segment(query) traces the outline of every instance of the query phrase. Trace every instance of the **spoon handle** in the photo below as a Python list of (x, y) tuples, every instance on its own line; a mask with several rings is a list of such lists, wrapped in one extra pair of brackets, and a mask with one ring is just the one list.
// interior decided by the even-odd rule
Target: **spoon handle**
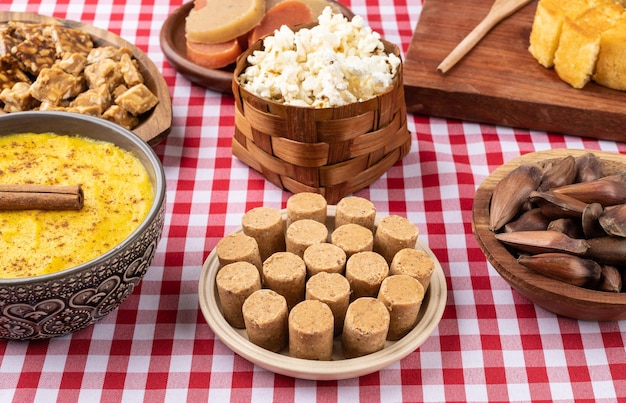
[(461, 41), (439, 65), (436, 70), (443, 75), (450, 69), (472, 49), (492, 28), (504, 19), (511, 15), (533, 0), (496, 0), (486, 17)]

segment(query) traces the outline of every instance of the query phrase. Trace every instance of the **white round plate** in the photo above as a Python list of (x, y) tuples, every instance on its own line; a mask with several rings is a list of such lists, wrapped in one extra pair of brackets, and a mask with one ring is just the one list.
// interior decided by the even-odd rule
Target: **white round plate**
[[(446, 279), (441, 265), (431, 250), (418, 239), (415, 248), (426, 252), (435, 261), (435, 269), (432, 275), (429, 287), (423, 300), (417, 324), (406, 336), (395, 342), (387, 341), (383, 350), (359, 358), (343, 359), (340, 336), (335, 339), (333, 359), (329, 361), (309, 360), (289, 357), (287, 349), (280, 353), (273, 353), (249, 342), (245, 330), (232, 327), (224, 318), (222, 314), (215, 281), (219, 266), (218, 258), (214, 249), (205, 260), (199, 280), (199, 301), (201, 310), (208, 324), (219, 339), (236, 353), (253, 363), (272, 372), (296, 378), (315, 380), (336, 380), (356, 377), (375, 372), (405, 357), (422, 345), (435, 329), (440, 321), (446, 305), (447, 296)], [(328, 225), (330, 234), (334, 226), (335, 206), (328, 206)], [(284, 220), (287, 212), (282, 210)], [(234, 232), (242, 232), (240, 228)]]

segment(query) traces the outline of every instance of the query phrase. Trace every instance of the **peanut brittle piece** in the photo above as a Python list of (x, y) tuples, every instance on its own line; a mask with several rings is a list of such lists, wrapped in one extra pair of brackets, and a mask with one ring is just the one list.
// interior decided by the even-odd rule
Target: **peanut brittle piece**
[(3, 25), (0, 29), (0, 61), (9, 65), (16, 63), (11, 50), (14, 46), (18, 44), (20, 40), (12, 36), (14, 31), (15, 31), (15, 27), (10, 23)]
[(153, 108), (158, 102), (158, 98), (143, 84), (139, 84), (130, 88), (115, 99), (115, 103), (134, 115), (137, 116)]
[(36, 108), (37, 110), (46, 111), (68, 111), (68, 107), (65, 101), (63, 101), (59, 104), (57, 105), (50, 103), (52, 102), (45, 101), (40, 104), (38, 108)]
[(50, 36), (46, 35), (43, 24), (19, 24), (13, 32), (14, 37), (20, 39), (11, 49), (11, 53), (18, 62), (23, 70), (29, 74), (38, 75), (43, 68), (50, 67), (54, 64), (57, 58), (56, 53), (56, 47), (54, 41)]
[(30, 77), (19, 68), (16, 64), (9, 61), (0, 60), (0, 90), (12, 88), (16, 83), (20, 82), (24, 82), (30, 85), (31, 81)]
[(4, 104), (3, 111), (10, 112), (15, 112), (31, 110), (39, 105), (39, 101), (32, 97), (30, 93), (30, 84), (25, 82), (18, 82), (11, 88), (4, 88), (0, 94), (0, 99)]
[(104, 58), (95, 63), (89, 64), (84, 68), (84, 74), (87, 85), (90, 88), (97, 88), (106, 84), (110, 92), (123, 82), (123, 77), (117, 62), (109, 58)]
[(102, 115), (101, 117), (108, 120), (116, 123), (128, 129), (134, 128), (138, 123), (138, 118), (127, 111), (123, 108), (118, 105), (111, 105)]
[(121, 84), (115, 88), (112, 92), (112, 96), (114, 100), (116, 98), (125, 92), (128, 88), (125, 84)]
[(107, 110), (111, 104), (111, 95), (105, 84), (98, 88), (92, 88), (79, 94), (70, 103), (70, 108), (80, 113), (84, 113), (99, 116), (103, 114), (105, 110)]
[(54, 42), (57, 56), (58, 58), (62, 58), (66, 53), (78, 53), (82, 55), (87, 56), (94, 47), (91, 37), (88, 33), (80, 30), (53, 24), (51, 24), (44, 28), (44, 29)]
[(27, 110), (44, 110), (69, 111), (99, 116), (131, 129), (138, 125), (139, 120), (137, 116), (145, 113), (158, 104), (159, 100), (146, 86), (137, 61), (128, 47), (97, 46), (87, 32), (53, 23), (33, 23), (14, 21), (0, 24), (0, 105), (8, 112)]
[(50, 68), (43, 68), (35, 81), (31, 86), (31, 92), (32, 96), (42, 102), (47, 101), (57, 106), (62, 100), (66, 100), (77, 96), (84, 88), (84, 83), (81, 76), (75, 76), (67, 73), (55, 66)]
[(88, 61), (90, 64), (99, 62), (104, 59), (111, 59), (117, 62), (120, 61), (123, 54), (127, 54), (132, 57), (132, 51), (129, 49), (124, 47), (120, 48), (117, 48), (113, 46), (99, 46), (101, 47), (96, 47), (91, 50), (88, 56)]
[(137, 63), (129, 54), (124, 53), (121, 56), (119, 63), (120, 70), (123, 76), (125, 84), (129, 86), (133, 86), (144, 82), (143, 77), (141, 73), (138, 68)]
[(78, 75), (82, 73), (87, 64), (87, 57), (80, 53), (65, 53), (62, 58), (56, 62), (56, 65), (64, 71), (69, 74)]

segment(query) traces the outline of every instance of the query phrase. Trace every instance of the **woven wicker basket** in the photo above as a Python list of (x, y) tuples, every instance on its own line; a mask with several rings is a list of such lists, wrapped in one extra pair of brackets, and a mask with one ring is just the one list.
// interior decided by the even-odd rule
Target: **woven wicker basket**
[[(277, 186), (292, 192), (316, 192), (321, 194), (333, 205), (343, 197), (371, 184), (407, 154), (411, 146), (411, 135), (407, 128), (405, 103), (401, 64), (393, 87), (387, 92), (367, 101), (339, 107), (325, 108), (311, 108), (285, 105), (261, 98), (240, 87), (237, 77), (248, 67), (247, 57), (250, 53), (263, 47), (260, 40), (239, 57), (233, 76), (233, 91), (236, 105), (235, 132), (232, 144), (233, 154), (247, 165), (261, 173), (265, 178)], [(393, 53), (400, 57), (398, 47), (384, 40), (386, 53)]]

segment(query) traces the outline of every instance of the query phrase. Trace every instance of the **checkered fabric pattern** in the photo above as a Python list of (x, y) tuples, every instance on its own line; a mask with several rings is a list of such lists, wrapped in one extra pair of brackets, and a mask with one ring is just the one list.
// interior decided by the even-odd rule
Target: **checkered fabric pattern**
[[(433, 250), (443, 266), (449, 290), (446, 311), (437, 329), (423, 345), (405, 358), (380, 371), (355, 379), (319, 382), (294, 379), (263, 370), (234, 353), (215, 337), (198, 307), (198, 279), (203, 262), (221, 237), (238, 227), (243, 212), (260, 205), (283, 208), (289, 196), (232, 156), (230, 147), (234, 124), (233, 98), (193, 85), (166, 62), (159, 45), (159, 31), (166, 17), (183, 3), (179, 0), (0, 0), (0, 10), (25, 11), (85, 22), (113, 32), (144, 50), (160, 69), (171, 91), (174, 119), (170, 136), (155, 148), (166, 170), (168, 207), (164, 232), (153, 265), (138, 287), (122, 306), (96, 325), (66, 337), (36, 342), (0, 342), (0, 402), (186, 401), (288, 401), (313, 402), (348, 401), (387, 402), (414, 401), (452, 402), (523, 401), (613, 401), (626, 398), (626, 322), (586, 322), (562, 318), (534, 305), (508, 286), (486, 260), (472, 235), (471, 214), (474, 192), (484, 178), (499, 165), (524, 153), (553, 148), (574, 148), (626, 152), (625, 144), (414, 115), (408, 115), (408, 126), (415, 139), (409, 154), (380, 179), (357, 194), (372, 200), (381, 214), (402, 214), (418, 225), (421, 239)], [(341, 0), (374, 29), (406, 51), (422, 8), (421, 0)]]

